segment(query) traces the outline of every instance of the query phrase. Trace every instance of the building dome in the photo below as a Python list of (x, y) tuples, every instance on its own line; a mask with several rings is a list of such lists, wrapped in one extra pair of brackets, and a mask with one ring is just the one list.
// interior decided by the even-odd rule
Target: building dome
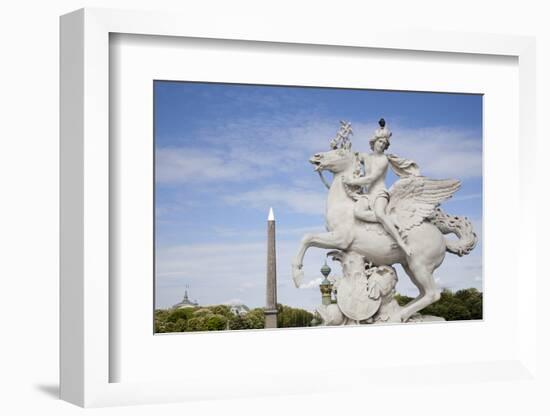
[(199, 306), (198, 302), (194, 302), (189, 299), (187, 290), (185, 290), (185, 292), (183, 300), (179, 303), (174, 305), (173, 308), (175, 309), (190, 308)]

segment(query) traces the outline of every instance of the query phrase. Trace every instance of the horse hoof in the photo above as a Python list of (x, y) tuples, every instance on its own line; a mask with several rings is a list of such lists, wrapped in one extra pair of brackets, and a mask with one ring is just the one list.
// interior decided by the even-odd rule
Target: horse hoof
[(303, 280), (304, 274), (304, 273), (302, 269), (302, 265), (293, 265), (292, 268), (292, 275), (294, 283), (296, 288), (299, 288)]

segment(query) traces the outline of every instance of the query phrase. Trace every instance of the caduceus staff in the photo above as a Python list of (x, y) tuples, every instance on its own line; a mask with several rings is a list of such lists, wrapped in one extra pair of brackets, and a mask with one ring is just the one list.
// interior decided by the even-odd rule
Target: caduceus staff
[[(353, 133), (350, 122), (340, 120), (340, 128), (335, 137), (330, 141), (330, 147), (332, 150), (340, 148), (347, 149), (351, 148), (351, 142), (349, 138), (350, 135), (353, 135)], [(330, 186), (324, 177), (322, 171), (319, 169), (318, 173), (322, 182), (328, 190)]]

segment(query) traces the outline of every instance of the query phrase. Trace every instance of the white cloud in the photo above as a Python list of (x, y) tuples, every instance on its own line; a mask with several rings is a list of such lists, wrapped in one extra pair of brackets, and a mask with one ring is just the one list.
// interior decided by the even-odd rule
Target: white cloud
[[(186, 285), (189, 285), (190, 295), (198, 300), (200, 304), (218, 304), (233, 298), (239, 298), (249, 307), (263, 306), (265, 299), (266, 265), (266, 242), (221, 242), (209, 244), (191, 244), (157, 248), (156, 268), (157, 304), (161, 307), (171, 306), (182, 298)], [(315, 293), (311, 301), (293, 285), (291, 274), (291, 262), (298, 248), (298, 242), (292, 241), (277, 240), (277, 265), (278, 297), (279, 301), (286, 304), (315, 306), (320, 297)], [(320, 277), (320, 269), (324, 262), (326, 250), (311, 249), (304, 260), (305, 281), (310, 281)]]
[[(212, 231), (218, 236), (222, 238), (237, 237), (241, 237), (241, 239), (256, 239), (265, 237), (265, 230), (263, 229), (245, 230), (232, 227), (226, 227), (212, 226)], [(290, 237), (298, 237), (298, 238), (307, 233), (317, 233), (326, 231), (322, 225), (317, 226), (301, 227), (285, 227), (277, 226), (277, 235), (286, 239)]]
[(419, 164), (422, 174), (436, 178), (451, 178), (464, 179), (482, 176), (482, 142), (470, 132), (465, 130), (437, 127), (416, 129), (404, 128), (400, 129), (396, 126), (394, 136), (392, 136), (392, 146), (389, 151), (395, 151), (399, 156), (414, 160)]
[[(474, 177), (480, 177), (482, 173), (482, 141), (469, 130), (436, 126), (432, 127), (412, 128), (398, 122), (387, 124), (393, 134), (391, 138), (391, 145), (387, 152), (415, 161), (419, 164), (422, 174), (436, 178), (456, 178), (461, 180)], [(355, 123), (351, 120), (355, 134), (352, 139), (354, 149), (361, 152), (369, 152), (370, 150), (368, 142), (377, 126), (372, 123)]]
[(285, 206), (294, 212), (306, 214), (322, 214), (325, 212), (326, 196), (326, 192), (320, 191), (308, 190), (301, 188), (284, 188), (280, 186), (267, 186), (269, 187), (258, 188), (253, 190), (231, 195), (225, 197), (225, 201), (233, 205), (244, 205), (264, 209), (270, 206)]
[[(157, 148), (156, 159), (157, 183), (176, 183), (233, 181), (246, 181), (270, 175), (274, 177), (293, 171), (297, 165), (308, 166), (307, 159), (314, 153), (320, 150), (328, 150), (328, 143), (338, 129), (338, 120), (323, 120), (312, 118), (305, 120), (295, 115), (286, 117), (270, 117), (237, 119), (220, 125), (209, 126), (208, 130), (197, 131), (194, 137), (186, 137), (183, 141), (192, 145)], [(201, 143), (201, 148), (197, 148), (197, 143)]]
[[(196, 133), (195, 137), (184, 141), (188, 143), (202, 143), (200, 150), (196, 145), (164, 148), (158, 148), (156, 157), (157, 183), (181, 183), (230, 182), (255, 180), (259, 177), (279, 177), (307, 165), (307, 160), (313, 153), (328, 150), (328, 143), (339, 127), (338, 121), (311, 117), (305, 119), (294, 116), (283, 117), (261, 117), (237, 119)], [(464, 179), (482, 176), (482, 142), (469, 131), (442, 127), (412, 128), (397, 124), (389, 126), (393, 132), (391, 148), (387, 151), (414, 160), (419, 164), (423, 174), (437, 178), (453, 178)], [(370, 152), (368, 141), (375, 128), (375, 124), (351, 120), (355, 133), (352, 139), (354, 150)]]
[[(183, 147), (157, 149), (157, 179), (159, 183), (207, 185), (250, 181), (251, 186), (249, 190), (210, 194), (212, 198), (221, 198), (223, 202), (239, 206), (251, 206), (266, 212), (270, 206), (284, 207), (296, 213), (321, 216), (325, 211), (326, 193), (312, 169), (310, 176), (291, 176), (296, 169), (310, 168), (307, 159), (315, 152), (328, 150), (328, 144), (338, 128), (338, 120), (291, 117), (240, 119), (197, 133), (198, 142), (210, 145), (212, 150)], [(265, 272), (266, 248), (261, 236), (255, 232), (248, 233), (228, 227), (218, 228), (219, 244), (193, 244), (159, 248), (157, 252), (157, 297), (161, 305), (168, 306), (181, 299), (185, 284), (190, 284), (193, 295), (203, 304), (221, 303), (236, 296), (249, 306), (261, 306), (265, 298)], [(415, 160), (420, 166), (422, 173), (430, 177), (467, 179), (481, 176), (482, 159), (481, 142), (468, 131), (438, 127), (416, 129), (389, 123), (394, 134), (389, 152)], [(280, 228), (278, 237), (292, 237), (293, 242), (278, 241), (278, 264), (279, 300), (288, 304), (301, 305), (311, 309), (320, 302), (320, 294), (314, 290), (297, 290), (291, 282), (290, 265), (302, 233), (324, 230), (321, 221), (317, 227)], [(448, 254), (444, 263), (435, 273), (440, 286), (456, 289), (468, 287), (482, 288), (481, 249), (476, 249), (471, 255), (461, 258)], [(321, 279), (319, 270), (324, 261), (326, 250), (312, 248), (308, 252), (304, 264), (306, 286), (314, 289)], [(375, 124), (351, 120), (354, 129), (353, 148), (359, 151), (370, 151), (368, 141), (374, 130)], [(398, 292), (415, 296), (419, 292), (400, 268)], [(289, 186), (268, 184), (271, 178), (288, 180)], [(477, 233), (481, 236), (481, 220), (473, 222)], [(474, 199), (482, 195), (470, 194), (459, 199)], [(239, 243), (228, 241), (236, 236), (241, 236)], [(162, 207), (157, 207), (157, 214), (163, 215)], [(333, 269), (339, 271), (341, 266), (334, 264)]]
[(258, 176), (259, 172), (251, 165), (242, 160), (235, 159), (224, 157), (224, 153), (217, 151), (212, 151), (208, 153), (202, 150), (187, 148), (161, 148), (156, 150), (156, 181), (159, 183), (195, 183), (229, 181), (237, 181), (254, 176)]
[(319, 288), (319, 286), (322, 282), (323, 280), (324, 279), (320, 277), (315, 279), (314, 279), (304, 284), (301, 284), (299, 288), (302, 289), (308, 289), (315, 288)]
[[(201, 304), (219, 304), (236, 297), (249, 307), (263, 306), (265, 299), (266, 261), (266, 243), (262, 242), (223, 242), (208, 244), (192, 244), (158, 248), (157, 253), (157, 304), (161, 307), (171, 306), (181, 299), (186, 285), (190, 285), (190, 296)], [(316, 289), (322, 280), (320, 269), (324, 263), (327, 250), (314, 248), (309, 249), (304, 260), (305, 283), (301, 288), (312, 290), (299, 290), (294, 286), (291, 276), (291, 262), (298, 248), (297, 241), (277, 240), (278, 301), (282, 303), (298, 306), (311, 310), (321, 302), (321, 295)], [(444, 263), (435, 271), (435, 277), (440, 287), (455, 290), (472, 287), (483, 290), (481, 250), (478, 246), (470, 255), (462, 257), (447, 254)], [(397, 291), (405, 295), (416, 296), (418, 291), (400, 266), (396, 266), (399, 278)], [(332, 276), (341, 274), (340, 264), (329, 259), (329, 264), (332, 269)]]

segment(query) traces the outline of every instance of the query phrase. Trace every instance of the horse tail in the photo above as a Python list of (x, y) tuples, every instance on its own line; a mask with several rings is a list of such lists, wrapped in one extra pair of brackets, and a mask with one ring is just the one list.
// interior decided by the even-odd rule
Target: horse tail
[(451, 253), (461, 256), (469, 254), (475, 247), (477, 243), (477, 236), (473, 229), (472, 223), (467, 217), (453, 216), (444, 213), (441, 209), (437, 208), (434, 213), (434, 215), (430, 218), (430, 222), (433, 224), (444, 234), (454, 233), (459, 238), (456, 240), (452, 240), (446, 239), (446, 250)]

